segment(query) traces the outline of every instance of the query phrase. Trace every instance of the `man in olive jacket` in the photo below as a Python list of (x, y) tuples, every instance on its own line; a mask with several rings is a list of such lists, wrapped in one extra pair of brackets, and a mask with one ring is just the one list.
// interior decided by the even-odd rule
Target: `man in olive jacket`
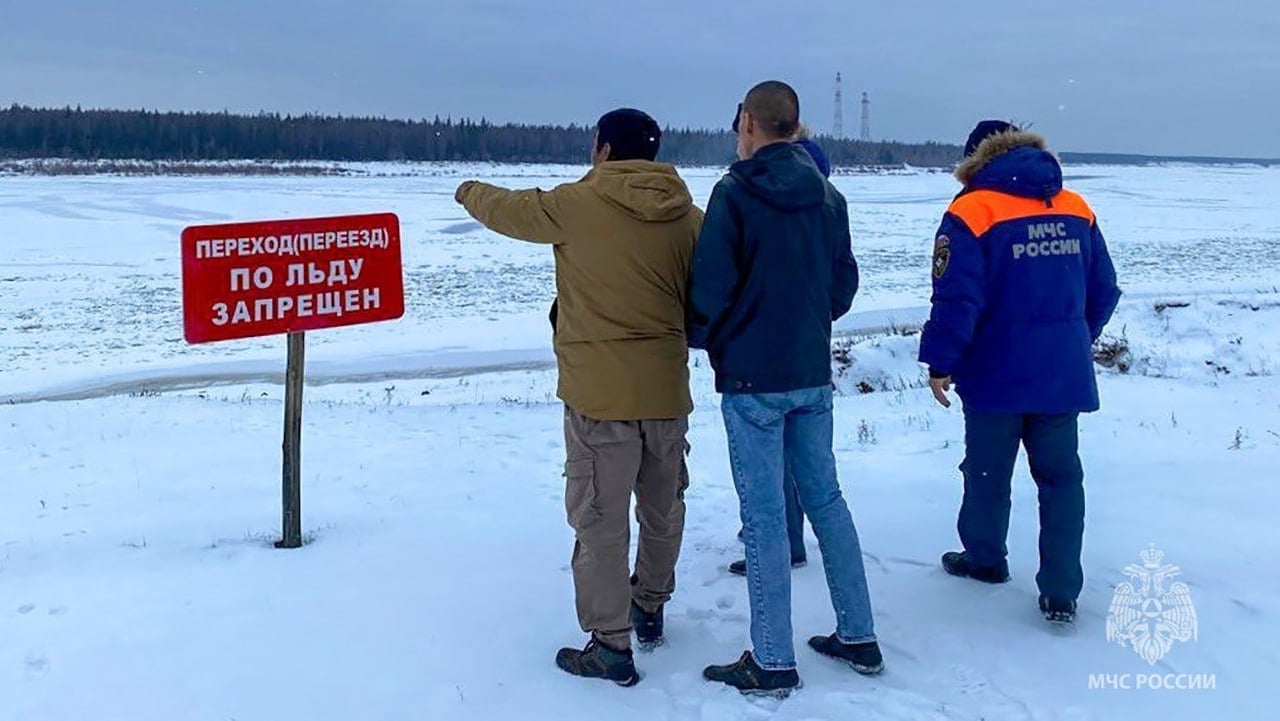
[[(475, 219), (504, 236), (554, 246), (558, 303), (554, 342), (559, 371), (558, 397), (565, 402), (566, 468), (566, 509), (577, 537), (572, 562), (579, 623), (592, 636), (585, 649), (561, 649), (556, 664), (569, 673), (633, 686), (638, 680), (630, 647), (633, 626), (640, 644), (648, 648), (663, 642), (663, 606), (674, 591), (674, 572), (684, 529), (688, 414), (692, 411), (684, 325), (687, 281), (702, 216), (674, 167), (654, 162), (662, 135), (656, 121), (638, 110), (622, 109), (605, 114), (598, 122), (590, 172), (582, 179), (545, 192), (537, 189), (512, 191), (473, 181), (461, 184), (455, 197)], [(636, 494), (640, 536), (634, 576), (629, 566), (630, 497)]]

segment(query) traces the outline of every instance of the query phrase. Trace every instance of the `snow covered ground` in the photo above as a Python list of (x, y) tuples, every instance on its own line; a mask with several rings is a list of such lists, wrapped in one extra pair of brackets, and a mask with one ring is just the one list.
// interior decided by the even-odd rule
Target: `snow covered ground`
[[(1102, 372), (1103, 411), (1081, 423), (1090, 502), (1081, 619), (1071, 634), (1047, 629), (1035, 610), (1035, 491), (1023, 465), (1017, 473), (1011, 542), (1013, 583), (995, 589), (952, 579), (937, 569), (937, 555), (955, 547), (954, 516), (960, 497), (961, 414), (938, 408), (921, 386), (913, 335), (868, 335), (869, 330), (919, 319), (933, 224), (953, 186), (940, 175), (839, 178), (851, 201), (865, 288), (838, 363), (837, 452), (843, 482), (861, 532), (888, 672), (864, 679), (807, 651), (802, 637), (831, 631), (832, 615), (818, 564), (797, 571), (793, 598), (803, 690), (785, 702), (750, 701), (700, 680), (703, 665), (733, 660), (748, 644), (745, 585), (724, 570), (741, 553), (723, 431), (704, 358), (695, 357), (688, 529), (675, 597), (668, 610), (669, 646), (638, 659), (645, 680), (632, 690), (567, 677), (551, 661), (560, 645), (579, 645), (568, 566), (572, 535), (564, 520), (561, 431), (543, 312), (550, 296), (550, 266), (544, 250), (505, 243), (466, 224), (446, 196), (457, 177), (248, 179), (0, 178), (0, 368), (0, 448), (0, 721), (343, 719), (1135, 719), (1264, 718), (1280, 663), (1277, 644), (1280, 477), (1280, 295), (1270, 289), (1280, 268), (1280, 216), (1263, 202), (1278, 190), (1280, 173), (1260, 169), (1087, 169), (1076, 183), (1097, 205), (1130, 295), (1105, 339), (1118, 367)], [(411, 310), (402, 322), (312, 334), (303, 456), (305, 548), (291, 552), (270, 547), (279, 526), (280, 338), (191, 348), (182, 344), (177, 291), (177, 232), (194, 221), (383, 210), (402, 214)], [(1182, 569), (1199, 615), (1198, 639), (1175, 646), (1154, 666), (1105, 637), (1112, 591), (1151, 543)], [(1091, 688), (1091, 681), (1146, 682), (1213, 678), (1211, 690)], [(547, 184), (578, 171), (510, 169)], [(716, 173), (690, 171), (696, 195), (704, 202)]]

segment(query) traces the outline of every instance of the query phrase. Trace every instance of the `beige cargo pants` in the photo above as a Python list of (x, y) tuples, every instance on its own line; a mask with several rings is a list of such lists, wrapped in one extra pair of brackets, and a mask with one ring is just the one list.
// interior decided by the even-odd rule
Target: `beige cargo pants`
[[(565, 499), (568, 521), (577, 534), (572, 561), (578, 618), (582, 629), (613, 649), (624, 650), (630, 648), (631, 630), (629, 615), (631, 601), (651, 614), (668, 601), (675, 587), (675, 568), (681, 546), (685, 515), (684, 493), (689, 483), (686, 465), (688, 418), (633, 421), (597, 421), (565, 408), (566, 464), (566, 486)], [(630, 570), (630, 503), (633, 492), (636, 497), (636, 515), (640, 528), (634, 576)]]

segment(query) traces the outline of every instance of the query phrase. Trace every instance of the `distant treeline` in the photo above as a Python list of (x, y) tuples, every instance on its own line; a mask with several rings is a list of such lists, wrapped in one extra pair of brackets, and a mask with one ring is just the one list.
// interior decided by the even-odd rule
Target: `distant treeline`
[(1071, 165), (1130, 165), (1141, 166), (1157, 164), (1183, 163), (1197, 165), (1220, 165), (1253, 164), (1264, 166), (1280, 166), (1280, 159), (1231, 158), (1200, 156), (1155, 156), (1130, 154), (1064, 152), (1059, 154), (1063, 163)]
[[(583, 126), (495, 125), (484, 120), (454, 119), (409, 120), (303, 115), (206, 113), (31, 108), (17, 105), (0, 110), (0, 159), (61, 158), (85, 160), (122, 159), (189, 161), (219, 160), (340, 161), (484, 161), (522, 163), (586, 163), (593, 129)], [(866, 142), (818, 138), (834, 165), (910, 165), (937, 168), (953, 164), (960, 155), (959, 147), (935, 143)], [(724, 165), (734, 160), (735, 140), (730, 132), (669, 128), (664, 131), (660, 160), (685, 165)]]

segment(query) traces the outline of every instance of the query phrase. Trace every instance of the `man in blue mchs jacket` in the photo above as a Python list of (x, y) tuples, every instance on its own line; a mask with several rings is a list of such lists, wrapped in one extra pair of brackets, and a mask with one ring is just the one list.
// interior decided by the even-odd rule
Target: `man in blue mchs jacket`
[(847, 202), (821, 174), (806, 150), (789, 141), (799, 125), (799, 102), (793, 88), (774, 80), (756, 86), (746, 95), (738, 126), (739, 158), (713, 191), (694, 255), (685, 328), (691, 346), (707, 349), (716, 376), (743, 525), (753, 648), (732, 664), (705, 668), (704, 677), (749, 693), (786, 694), (799, 685), (790, 614), (790, 550), (784, 497), (788, 471), (818, 538), (836, 620), (836, 633), (810, 639), (810, 646), (864, 674), (880, 673), (884, 664), (876, 638), (862, 555), (853, 521), (838, 483), (833, 449), (831, 323), (849, 310), (859, 283), (851, 247)]
[(957, 527), (964, 551), (945, 553), (941, 562), (948, 573), (990, 583), (1009, 581), (1006, 541), (1011, 504), (1011, 478), (1020, 443), (1026, 447), (1030, 469), (1039, 491), (1040, 535), (1039, 607), (1049, 621), (1073, 623), (1083, 580), (1081, 557), (1084, 522), (1083, 472), (1078, 453), (1078, 415), (1100, 408), (1091, 350), (1121, 297), (1116, 274), (1094, 214), (1080, 196), (1062, 188), (1062, 169), (1043, 138), (1001, 121), (983, 121), (971, 133), (955, 175), (965, 185), (944, 216), (934, 244), (932, 313), (923, 330), (919, 360), (928, 365), (932, 391), (940, 404), (949, 408), (948, 392), (953, 381), (965, 408), (964, 494)]

